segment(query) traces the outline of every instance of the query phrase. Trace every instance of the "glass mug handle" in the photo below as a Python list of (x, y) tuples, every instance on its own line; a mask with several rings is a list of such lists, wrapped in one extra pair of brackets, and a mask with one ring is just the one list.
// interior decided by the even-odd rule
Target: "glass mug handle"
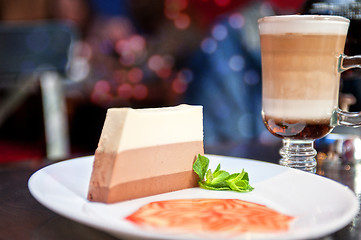
[[(342, 110), (338, 108), (335, 112), (332, 125), (337, 126), (337, 125), (346, 126), (361, 126), (361, 112), (350, 112), (342, 111)], [(341, 73), (347, 70), (354, 68), (361, 68), (361, 55), (349, 56), (347, 56), (343, 54), (341, 54), (338, 59), (338, 72)]]

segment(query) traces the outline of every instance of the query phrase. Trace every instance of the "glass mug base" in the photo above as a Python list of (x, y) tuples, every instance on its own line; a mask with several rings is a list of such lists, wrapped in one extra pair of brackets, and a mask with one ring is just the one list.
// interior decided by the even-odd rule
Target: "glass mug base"
[(280, 165), (297, 169), (313, 173), (317, 172), (316, 171), (316, 167), (317, 163), (315, 157), (317, 155), (317, 151), (314, 148), (314, 140), (301, 140), (283, 139), (283, 146), (280, 150), (280, 155), (283, 157), (279, 160)]

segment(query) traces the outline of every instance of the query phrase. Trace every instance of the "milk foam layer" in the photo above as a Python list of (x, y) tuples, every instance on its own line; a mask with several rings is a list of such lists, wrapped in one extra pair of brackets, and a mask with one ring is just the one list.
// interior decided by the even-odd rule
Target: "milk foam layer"
[(317, 15), (284, 15), (282, 16), (274, 16), (266, 17), (259, 19), (259, 28), (260, 34), (280, 34), (291, 33), (314, 34), (325, 34), (346, 35), (350, 21), (346, 18), (337, 16)]
[(265, 115), (269, 117), (273, 117), (278, 119), (301, 120), (321, 120), (330, 119), (333, 112), (337, 107), (337, 100), (293, 100), (271, 99), (263, 99), (263, 111)]

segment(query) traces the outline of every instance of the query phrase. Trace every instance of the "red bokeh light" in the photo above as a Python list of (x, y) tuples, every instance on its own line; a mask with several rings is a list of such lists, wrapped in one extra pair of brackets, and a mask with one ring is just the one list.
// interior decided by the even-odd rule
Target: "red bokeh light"
[(143, 84), (138, 84), (134, 86), (133, 93), (133, 97), (138, 100), (142, 100), (146, 98), (148, 95), (148, 88)]
[(229, 5), (231, 0), (214, 0), (215, 4), (222, 7), (225, 6)]
[(125, 84), (121, 84), (118, 88), (117, 90), (118, 96), (120, 96), (122, 98), (126, 99), (130, 99), (132, 96), (133, 89), (131, 85), (127, 83), (123, 83)]

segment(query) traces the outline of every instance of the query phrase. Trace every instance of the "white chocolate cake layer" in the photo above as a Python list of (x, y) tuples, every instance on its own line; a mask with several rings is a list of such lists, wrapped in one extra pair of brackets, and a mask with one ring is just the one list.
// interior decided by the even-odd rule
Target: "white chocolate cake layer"
[(121, 108), (114, 108), (108, 110), (106, 119), (100, 139), (98, 149), (102, 151), (115, 152), (146, 147), (192, 141), (203, 141), (203, 121), (198, 120), (202, 118), (202, 106), (191, 106), (183, 104), (175, 107), (141, 109)]

